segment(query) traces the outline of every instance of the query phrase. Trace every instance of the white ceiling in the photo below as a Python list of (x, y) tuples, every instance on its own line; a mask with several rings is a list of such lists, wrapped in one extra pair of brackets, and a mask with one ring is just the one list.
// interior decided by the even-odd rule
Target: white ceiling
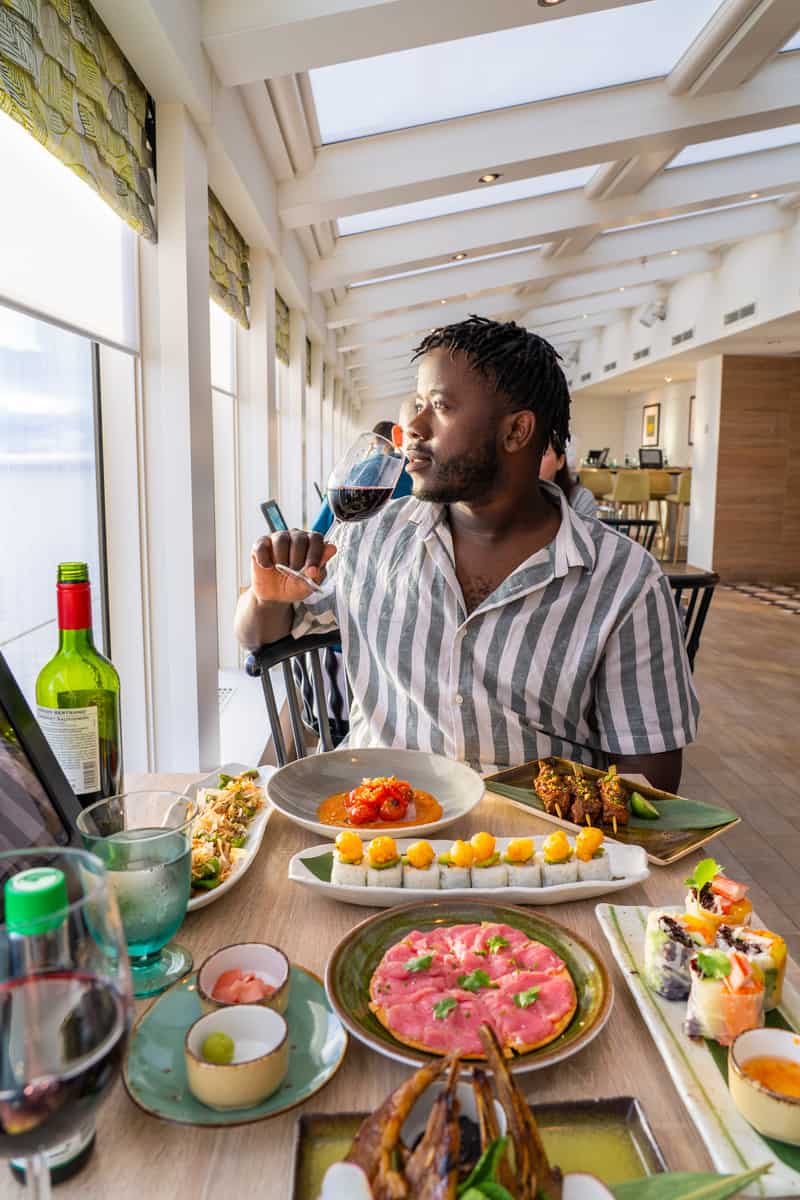
[[(546, 7), (532, 0), (296, 0), (289, 6), (256, 0), (200, 0), (205, 48), (223, 85), (241, 87), (245, 105), (279, 181), (276, 201), (285, 229), (296, 229), (309, 261), (310, 281), (325, 303), (328, 321), (363, 396), (400, 396), (413, 384), (410, 349), (428, 328), (476, 311), (504, 317), (524, 314), (560, 345), (603, 327), (659, 287), (712, 264), (718, 247), (786, 225), (780, 198), (800, 191), (800, 6), (799, 0), (567, 0)], [(690, 355), (649, 368), (654, 379), (692, 369)], [(746, 332), (724, 342), (744, 354)], [(620, 377), (603, 386), (620, 390)], [(644, 367), (635, 379), (651, 379)]]

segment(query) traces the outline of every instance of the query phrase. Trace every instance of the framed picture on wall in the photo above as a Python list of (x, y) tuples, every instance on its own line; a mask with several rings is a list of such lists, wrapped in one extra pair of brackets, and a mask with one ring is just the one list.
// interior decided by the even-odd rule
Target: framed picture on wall
[(643, 406), (641, 447), (654, 447), (659, 445), (660, 425), (660, 402)]
[(689, 400), (688, 433), (688, 445), (693, 447), (694, 441), (694, 407), (695, 395), (691, 393)]

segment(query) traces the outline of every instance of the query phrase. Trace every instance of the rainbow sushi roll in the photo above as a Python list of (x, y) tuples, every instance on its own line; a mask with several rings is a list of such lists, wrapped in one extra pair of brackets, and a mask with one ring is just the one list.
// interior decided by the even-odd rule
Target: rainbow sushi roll
[(403, 865), (394, 838), (387, 835), (382, 835), (372, 839), (367, 848), (367, 887), (401, 887), (403, 882)]
[(746, 895), (747, 885), (725, 878), (723, 868), (712, 859), (708, 858), (698, 863), (693, 874), (685, 881), (689, 889), (686, 896), (685, 907), (687, 913), (707, 919), (716, 931), (721, 925), (740, 926), (749, 924), (752, 912), (752, 904)]
[(362, 842), (358, 834), (350, 831), (341, 831), (336, 839), (331, 872), (331, 883), (347, 886), (366, 886), (367, 878), (367, 869), (364, 859), (364, 852)]
[(691, 986), (683, 1030), (691, 1037), (709, 1038), (724, 1046), (729, 1046), (740, 1033), (762, 1026), (764, 1022), (764, 984), (761, 970), (746, 955), (736, 951), (711, 948), (698, 951), (690, 960)]
[(412, 845), (402, 857), (403, 877), (403, 887), (410, 889), (438, 889), (440, 885), (440, 870), (435, 853), (429, 842), (423, 840)]
[(510, 840), (502, 857), (508, 872), (508, 886), (513, 887), (541, 887), (541, 867), (536, 856), (534, 843), (532, 838), (516, 838)]
[(449, 851), (439, 856), (440, 878), (440, 885), (442, 889), (467, 888), (471, 887), (471, 868), (474, 861), (474, 850), (470, 843), (465, 842), (459, 839), (454, 842)]
[(561, 829), (546, 838), (543, 847), (542, 882), (543, 886), (555, 886), (578, 881), (578, 870), (577, 861), (573, 848), (566, 835)]
[(784, 939), (770, 931), (722, 925), (717, 932), (716, 946), (723, 950), (736, 950), (743, 954), (762, 971), (764, 982), (764, 1012), (777, 1008), (781, 1003), (787, 958), (787, 948)]
[(583, 828), (578, 834), (575, 841), (575, 850), (577, 862), (577, 876), (579, 881), (606, 880), (611, 879), (611, 872), (608, 854), (603, 845), (604, 837), (603, 831), (595, 827)]
[(501, 888), (508, 885), (508, 870), (499, 853), (496, 849), (496, 840), (492, 834), (481, 832), (471, 837), (471, 843), (474, 853), (474, 858), (471, 870), (471, 882), (473, 887), (480, 888)]
[(649, 987), (668, 1000), (685, 1000), (690, 993), (691, 980), (689, 963), (696, 951), (712, 944), (714, 934), (713, 929), (705, 919), (688, 914), (680, 914), (662, 909), (652, 909), (648, 915), (645, 939), (644, 978)]

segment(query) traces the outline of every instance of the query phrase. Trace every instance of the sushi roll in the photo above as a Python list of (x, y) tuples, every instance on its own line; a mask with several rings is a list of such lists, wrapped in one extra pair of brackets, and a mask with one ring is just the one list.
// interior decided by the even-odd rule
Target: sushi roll
[(394, 839), (386, 834), (372, 839), (367, 848), (367, 887), (401, 887), (403, 880), (403, 871), (402, 862)]
[(577, 861), (577, 876), (579, 881), (608, 880), (612, 877), (608, 853), (603, 845), (604, 835), (602, 831), (594, 827), (589, 827), (581, 830), (576, 837), (575, 844), (575, 850)]
[(573, 849), (565, 833), (561, 829), (546, 838), (543, 847), (542, 886), (552, 886), (576, 882), (578, 878), (578, 868)]
[(722, 867), (710, 857), (698, 863), (693, 874), (685, 881), (689, 889), (686, 896), (685, 907), (687, 912), (708, 919), (716, 930), (722, 925), (741, 926), (749, 924), (752, 912), (752, 904), (746, 895), (747, 885), (725, 878)]
[(412, 845), (402, 857), (403, 875), (403, 887), (410, 889), (438, 889), (440, 885), (439, 868), (435, 852), (428, 841), (422, 840)]
[(745, 955), (735, 950), (727, 951), (712, 948), (698, 951), (690, 960), (691, 986), (683, 1030), (691, 1037), (711, 1038), (723, 1046), (729, 1046), (739, 1034), (763, 1025), (764, 984), (760, 969)]
[(331, 875), (331, 883), (347, 886), (365, 886), (367, 879), (367, 868), (364, 861), (364, 852), (361, 838), (357, 833), (349, 831), (341, 831), (336, 838)]
[(449, 851), (439, 856), (440, 872), (440, 885), (442, 889), (467, 888), (471, 887), (471, 875), (470, 871), (474, 860), (474, 851), (472, 845), (461, 840), (455, 840)]
[(536, 858), (534, 842), (532, 838), (517, 838), (509, 841), (502, 859), (508, 868), (508, 884), (512, 887), (532, 887), (537, 888), (541, 886), (541, 867)]
[(472, 886), (476, 888), (498, 888), (506, 886), (508, 882), (508, 871), (506, 865), (501, 860), (501, 855), (496, 849), (496, 840), (494, 836), (485, 832), (479, 832), (471, 838), (471, 843), (474, 853), (474, 859), (471, 869), (471, 878)]
[(780, 1006), (787, 959), (787, 947), (783, 938), (767, 930), (760, 930), (722, 925), (718, 930), (715, 944), (720, 949), (727, 950), (734, 949), (744, 954), (761, 969), (764, 979), (764, 1007), (765, 1013)]
[(689, 962), (698, 950), (709, 946), (713, 940), (713, 929), (705, 919), (686, 914), (681, 914), (653, 908), (648, 915), (645, 942), (644, 978), (648, 985), (660, 995), (669, 1000), (685, 1000), (689, 995), (691, 984)]

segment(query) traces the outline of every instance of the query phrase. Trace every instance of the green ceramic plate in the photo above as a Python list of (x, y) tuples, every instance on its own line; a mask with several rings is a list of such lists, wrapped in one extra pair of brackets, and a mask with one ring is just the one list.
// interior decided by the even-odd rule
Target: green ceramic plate
[(329, 959), (325, 980), (327, 995), (346, 1028), (358, 1039), (384, 1055), (404, 1063), (420, 1065), (435, 1057), (413, 1049), (394, 1038), (369, 1010), (368, 984), (386, 950), (414, 930), (427, 931), (437, 926), (481, 922), (505, 923), (550, 947), (564, 960), (575, 984), (579, 1004), (571, 1022), (558, 1038), (533, 1052), (513, 1058), (509, 1066), (518, 1073), (545, 1068), (578, 1052), (598, 1034), (608, 1020), (613, 1000), (613, 988), (603, 963), (589, 945), (568, 929), (531, 910), (485, 901), (465, 899), (444, 901), (427, 901), (384, 911), (356, 926), (341, 940)]
[(349, 1037), (328, 1004), (321, 980), (306, 969), (292, 964), (289, 1002), (286, 1014), (290, 1039), (290, 1062), (288, 1074), (278, 1091), (257, 1107), (220, 1112), (207, 1107), (193, 1097), (187, 1086), (183, 1047), (185, 1031), (202, 1013), (196, 989), (196, 974), (191, 974), (167, 991), (147, 1010), (134, 1027), (123, 1071), (124, 1086), (134, 1103), (149, 1114), (173, 1123), (213, 1127), (235, 1126), (268, 1119), (302, 1103), (321, 1089), (336, 1073), (344, 1058)]

